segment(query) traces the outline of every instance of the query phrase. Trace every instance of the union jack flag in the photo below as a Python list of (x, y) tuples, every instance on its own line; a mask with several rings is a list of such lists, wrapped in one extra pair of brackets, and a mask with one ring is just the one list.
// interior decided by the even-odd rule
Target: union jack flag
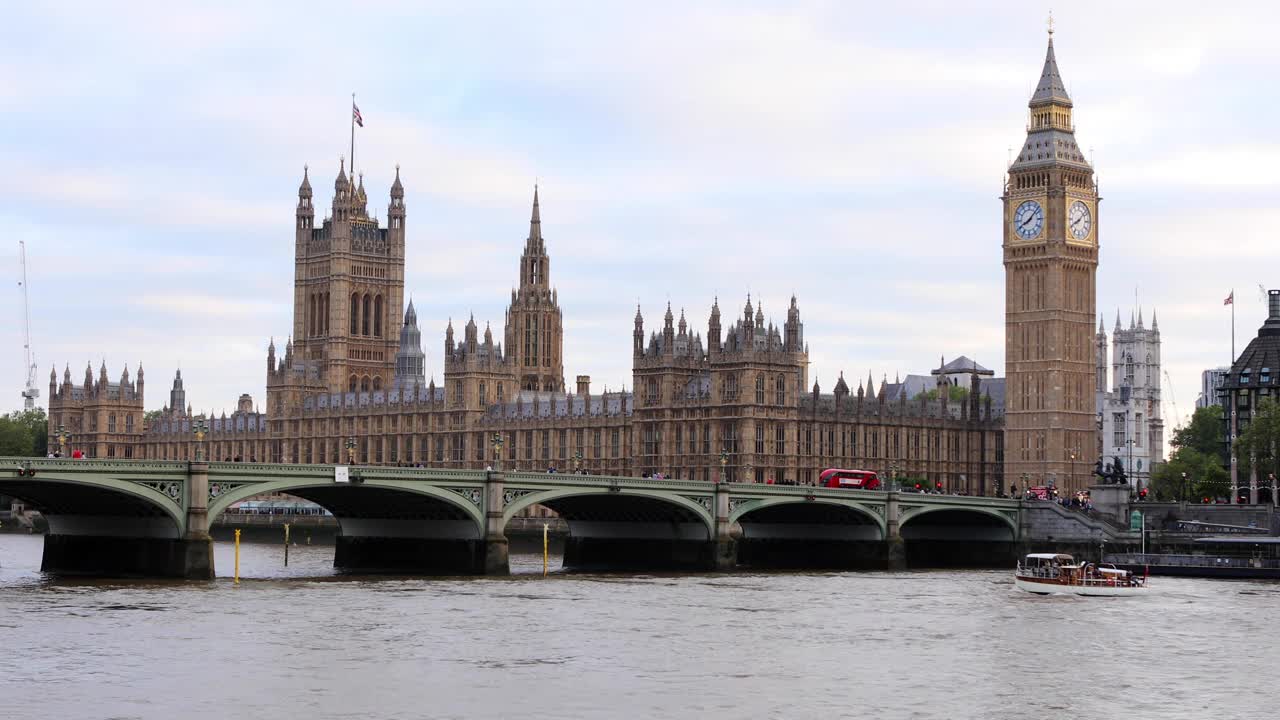
[(353, 101), (352, 109), (354, 122), (361, 127), (363, 126), (362, 116), (359, 109), (357, 105)]
[(1230, 305), (1234, 304), (1234, 292), (1233, 289), (1224, 301), (1223, 305)]

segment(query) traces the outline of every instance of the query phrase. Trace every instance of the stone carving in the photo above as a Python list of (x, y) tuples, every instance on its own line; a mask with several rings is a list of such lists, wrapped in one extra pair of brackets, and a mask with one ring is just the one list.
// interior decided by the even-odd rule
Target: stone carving
[(449, 490), (460, 495), (468, 500), (478, 507), (480, 507), (482, 502), (482, 494), (479, 489), (471, 488), (451, 488)]
[(700, 504), (709, 513), (713, 512), (713, 507), (712, 498), (708, 496), (681, 496)]
[(176, 503), (181, 503), (182, 493), (182, 483), (177, 481), (146, 481), (138, 483), (163, 494)]
[(522, 497), (533, 493), (535, 491), (527, 490), (511, 489), (504, 491), (504, 505), (508, 505)]

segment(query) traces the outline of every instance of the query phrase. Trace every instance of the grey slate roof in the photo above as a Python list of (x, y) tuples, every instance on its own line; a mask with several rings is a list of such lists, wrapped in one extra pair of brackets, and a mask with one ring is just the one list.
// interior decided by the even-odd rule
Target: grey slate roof
[(1030, 102), (1031, 107), (1055, 103), (1071, 106), (1072, 102), (1067, 92), (1058, 68), (1051, 35), (1048, 44), (1047, 53), (1040, 80)]

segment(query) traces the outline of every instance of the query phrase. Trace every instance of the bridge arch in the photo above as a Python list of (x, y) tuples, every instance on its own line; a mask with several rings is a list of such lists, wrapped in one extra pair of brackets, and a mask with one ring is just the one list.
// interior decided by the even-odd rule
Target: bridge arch
[[(483, 492), (477, 487), (468, 498), (456, 491), (420, 483), (390, 480), (367, 479), (363, 482), (346, 484), (319, 478), (292, 478), (283, 480), (232, 485), (209, 502), (209, 517), (211, 522), (237, 502), (265, 493), (286, 493), (314, 502), (334, 514), (345, 535), (367, 535), (387, 533), (397, 536), (418, 536), (433, 532), (461, 539), (478, 539), (483, 536), (484, 520), (479, 503)], [(211, 488), (220, 484), (212, 481)]]
[(116, 478), (94, 477), (68, 477), (41, 471), (36, 478), (0, 479), (0, 493), (17, 498), (39, 509), (50, 525), (50, 534), (179, 538), (185, 531), (186, 514), (182, 496), (183, 478), (156, 481), (151, 485)]
[[(730, 513), (729, 522), (741, 525), (746, 518), (750, 522), (750, 515), (755, 514), (759, 517), (770, 508), (813, 508), (817, 511), (801, 511), (793, 514), (795, 520), (804, 520), (807, 514), (811, 519), (840, 520), (839, 512), (846, 512), (848, 520), (857, 525), (874, 525), (877, 535), (874, 539), (883, 540), (886, 530), (886, 525), (883, 517), (864, 504), (852, 500), (817, 497), (811, 500), (804, 497), (772, 497), (747, 501), (733, 508)], [(775, 511), (772, 515), (784, 515)], [(776, 520), (785, 520), (779, 516)], [(828, 510), (835, 509), (835, 514)]]
[[(521, 511), (533, 505), (544, 505), (555, 511), (568, 522), (573, 519), (574, 509), (565, 506), (576, 504), (581, 506), (586, 503), (572, 503), (575, 498), (602, 500), (596, 504), (597, 513), (615, 509), (617, 513), (626, 513), (628, 503), (635, 505), (635, 498), (642, 498), (648, 515), (661, 510), (663, 504), (670, 507), (672, 518), (688, 521), (695, 519), (705, 528), (707, 540), (714, 536), (714, 519), (709, 508), (690, 498), (674, 493), (653, 490), (631, 489), (619, 492), (611, 492), (606, 488), (595, 489), (585, 488), (567, 488), (569, 489), (534, 491), (514, 498), (504, 506), (503, 523), (508, 523)], [(589, 509), (580, 507), (581, 514), (589, 514)], [(603, 507), (611, 504), (614, 508)]]
[[(949, 527), (997, 528), (1008, 533), (1007, 537), (993, 535), (983, 539), (1002, 541), (1015, 541), (1018, 536), (1018, 523), (1005, 512), (992, 508), (971, 506), (938, 505), (934, 506), (913, 507), (901, 517), (899, 526), (904, 539), (911, 539), (913, 535), (924, 534), (920, 530), (927, 525), (937, 528)], [(929, 517), (929, 522), (916, 522), (922, 517)], [(978, 539), (972, 538), (960, 537), (954, 539)]]

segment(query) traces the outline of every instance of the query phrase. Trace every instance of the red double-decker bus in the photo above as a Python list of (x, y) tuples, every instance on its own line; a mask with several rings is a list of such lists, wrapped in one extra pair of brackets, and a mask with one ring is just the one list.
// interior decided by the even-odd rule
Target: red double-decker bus
[(823, 487), (876, 490), (882, 485), (877, 474), (873, 471), (846, 469), (833, 469), (824, 470), (819, 476), (819, 485)]

